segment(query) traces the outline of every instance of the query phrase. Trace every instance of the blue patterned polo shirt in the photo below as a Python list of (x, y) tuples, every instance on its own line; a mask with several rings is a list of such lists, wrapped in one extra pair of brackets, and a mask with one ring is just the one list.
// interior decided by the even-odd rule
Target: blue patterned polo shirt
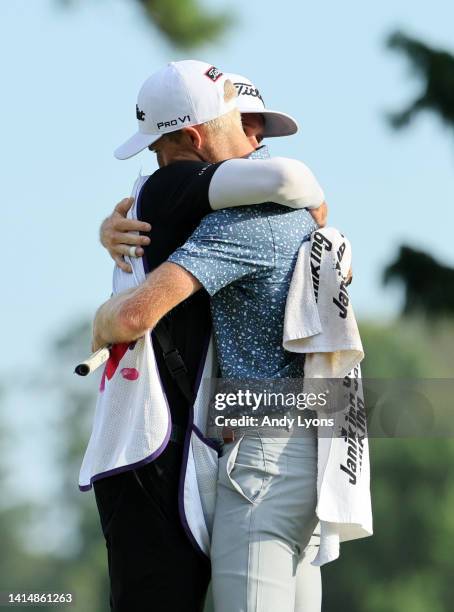
[(224, 209), (206, 215), (190, 238), (169, 257), (168, 261), (178, 264), (194, 275), (210, 295), (214, 331), (222, 378), (263, 378), (298, 377), (303, 376), (303, 357), (285, 351), (282, 346), (283, 329), (285, 306), (290, 282), (300, 246), (317, 227), (308, 210), (295, 210), (273, 203)]

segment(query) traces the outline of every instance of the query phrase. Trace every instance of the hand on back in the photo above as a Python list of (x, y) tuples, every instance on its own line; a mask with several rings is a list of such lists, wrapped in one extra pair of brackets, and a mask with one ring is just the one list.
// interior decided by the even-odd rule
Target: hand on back
[(100, 239), (101, 243), (108, 251), (111, 256), (119, 267), (126, 272), (132, 272), (131, 266), (123, 259), (125, 255), (132, 255), (131, 251), (131, 247), (135, 247), (135, 256), (140, 257), (144, 254), (143, 246), (147, 246), (150, 242), (150, 238), (147, 236), (139, 235), (138, 232), (149, 232), (151, 228), (150, 224), (140, 221), (126, 218), (127, 213), (133, 204), (135, 198), (129, 197), (122, 200), (117, 204), (112, 214), (104, 220), (100, 228)]

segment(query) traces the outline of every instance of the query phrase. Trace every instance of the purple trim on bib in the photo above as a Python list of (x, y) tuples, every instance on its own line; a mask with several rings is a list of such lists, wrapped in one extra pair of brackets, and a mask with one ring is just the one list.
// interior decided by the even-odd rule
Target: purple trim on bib
[(205, 444), (215, 450), (219, 453), (219, 445), (215, 440), (205, 437), (200, 430), (196, 425), (193, 425), (192, 429), (195, 435)]
[[(192, 432), (189, 428), (186, 433), (183, 452), (182, 465), (179, 484), (178, 503), (179, 515), (184, 530), (188, 538), (195, 549), (204, 558), (208, 557), (201, 548), (194, 536), (191, 530), (185, 513), (184, 502), (184, 488), (185, 480), (188, 458), (190, 442)], [(192, 419), (193, 416), (191, 408), (189, 417)]]
[(97, 480), (141, 467), (153, 461), (159, 457), (166, 448), (170, 438), (171, 432), (171, 422), (170, 415), (169, 413), (168, 424), (168, 428), (163, 442), (157, 450), (147, 457), (137, 462), (102, 472), (90, 478), (90, 484), (81, 486), (79, 484), (79, 490), (83, 492), (91, 490), (93, 483)]
[[(187, 536), (197, 552), (201, 554), (203, 558), (209, 560), (209, 556), (203, 551), (192, 533), (185, 513), (184, 502), (184, 490), (190, 442), (192, 433), (195, 427), (193, 423), (194, 419), (194, 407), (193, 404), (189, 407), (188, 426), (186, 433), (184, 445), (182, 463), (180, 475), (179, 488), (178, 503), (180, 519)], [(205, 340), (205, 345), (201, 361), (194, 386), (194, 392), (196, 397), (200, 385), (207, 356), (211, 335), (211, 325)]]

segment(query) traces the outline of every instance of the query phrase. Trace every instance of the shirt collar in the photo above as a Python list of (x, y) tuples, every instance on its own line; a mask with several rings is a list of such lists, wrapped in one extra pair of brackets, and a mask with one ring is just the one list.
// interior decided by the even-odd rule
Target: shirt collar
[(269, 159), (270, 157), (269, 148), (265, 145), (263, 145), (259, 147), (254, 151), (248, 155), (248, 159)]

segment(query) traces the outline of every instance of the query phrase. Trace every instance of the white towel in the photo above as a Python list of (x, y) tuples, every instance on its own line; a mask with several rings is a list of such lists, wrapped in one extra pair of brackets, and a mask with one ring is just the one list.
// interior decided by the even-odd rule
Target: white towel
[(336, 386), (334, 412), (318, 410), (318, 417), (334, 418), (333, 427), (318, 428), (318, 442), (317, 515), (320, 521), (321, 532), (319, 553), (312, 564), (322, 565), (339, 557), (340, 542), (372, 535), (372, 516), (369, 481), (370, 477), (366, 417), (362, 390), (360, 362), (365, 355), (345, 282), (351, 263), (351, 247), (349, 242), (336, 228), (324, 228), (313, 233), (309, 242), (304, 243), (299, 252), (287, 299), (284, 324), (283, 345), (286, 350), (306, 354), (305, 379), (345, 379)]
[(300, 249), (290, 285), (285, 314), (283, 344), (286, 350), (298, 353), (306, 353), (305, 378), (336, 378), (345, 376), (365, 357), (357, 325), (344, 280), (347, 276), (351, 263), (351, 247), (349, 242), (336, 228), (325, 228), (312, 233), (310, 242), (305, 242)]

